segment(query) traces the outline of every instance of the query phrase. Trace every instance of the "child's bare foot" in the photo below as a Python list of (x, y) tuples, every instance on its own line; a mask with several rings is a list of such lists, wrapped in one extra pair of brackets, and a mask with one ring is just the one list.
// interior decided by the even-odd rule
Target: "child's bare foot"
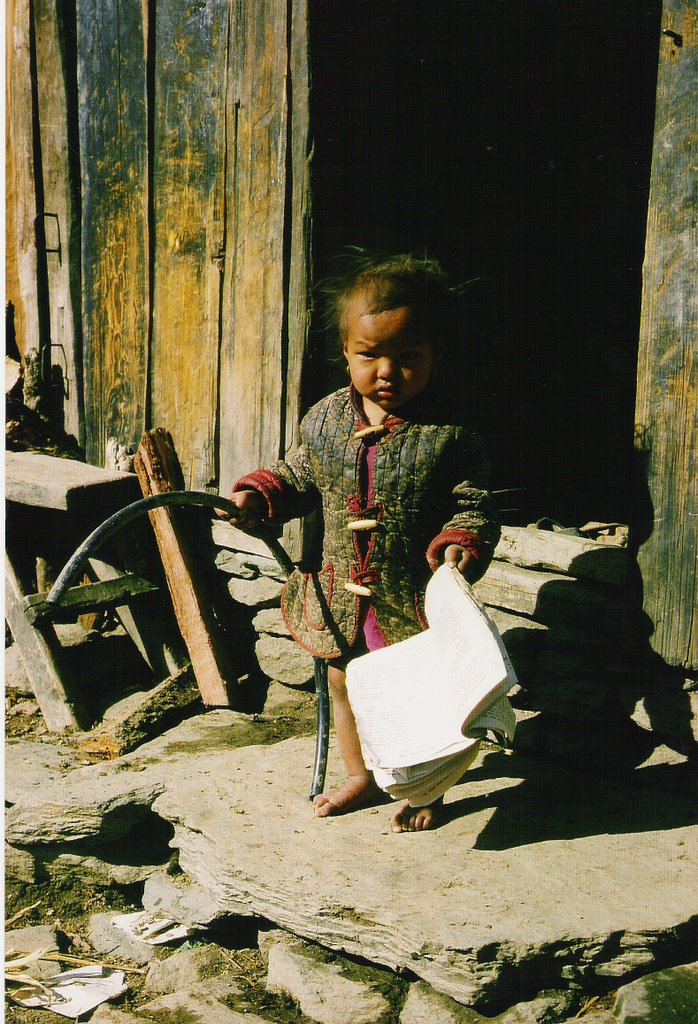
[(351, 775), (341, 785), (329, 791), (316, 796), (313, 801), (316, 816), (326, 816), (345, 813), (373, 803), (381, 795), (381, 791), (374, 782), (372, 775)]
[(443, 813), (443, 798), (439, 798), (431, 804), (423, 807), (411, 807), (407, 801), (403, 801), (396, 809), (391, 818), (392, 831), (396, 833), (428, 830), (437, 827), (441, 820)]

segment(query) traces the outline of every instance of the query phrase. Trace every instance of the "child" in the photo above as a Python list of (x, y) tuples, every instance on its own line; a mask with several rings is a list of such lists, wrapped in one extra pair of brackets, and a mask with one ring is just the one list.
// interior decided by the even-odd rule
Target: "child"
[[(310, 574), (297, 569), (285, 584), (281, 609), (292, 636), (308, 651), (327, 660), (336, 734), (348, 776), (343, 784), (314, 798), (316, 816), (343, 813), (374, 801), (380, 792), (366, 767), (345, 685), (345, 667), (352, 657), (407, 638), (426, 627), (422, 602), (428, 577), (442, 560), (454, 565), (470, 583), (482, 576), (499, 534), (484, 486), (486, 462), (479, 437), (459, 423), (455, 410), (464, 404), (462, 385), (468, 378), (467, 351), (453, 327), (453, 296), (437, 261), (402, 255), (381, 261), (357, 257), (345, 277), (329, 283), (330, 317), (337, 325), (351, 383), (313, 406), (300, 425), (300, 446), (284, 461), (239, 479), (231, 496), (241, 513), (235, 525), (251, 529), (260, 522), (281, 523), (321, 507), (324, 521), (322, 568)], [(393, 831), (418, 831), (436, 826), (442, 801), (420, 809), (400, 803), (391, 818)]]

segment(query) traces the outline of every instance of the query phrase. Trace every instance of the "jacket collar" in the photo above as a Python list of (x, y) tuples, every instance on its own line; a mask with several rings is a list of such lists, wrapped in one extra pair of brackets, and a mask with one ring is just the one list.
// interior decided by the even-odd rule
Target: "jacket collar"
[[(390, 432), (408, 422), (423, 422), (428, 421), (429, 417), (428, 411), (432, 405), (431, 399), (432, 389), (428, 386), (418, 397), (400, 407), (401, 415), (389, 414), (380, 423)], [(350, 403), (355, 415), (355, 429), (362, 429), (370, 425), (365, 413), (361, 396), (352, 383), (349, 387)]]

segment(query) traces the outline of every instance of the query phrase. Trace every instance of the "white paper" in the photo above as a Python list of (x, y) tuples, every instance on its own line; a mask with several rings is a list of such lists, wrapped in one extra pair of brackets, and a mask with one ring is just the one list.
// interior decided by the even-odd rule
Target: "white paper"
[(69, 1018), (75, 1019), (93, 1009), (102, 1003), (115, 998), (127, 991), (127, 987), (124, 983), (124, 971), (106, 968), (100, 965), (94, 965), (63, 972), (43, 981), (44, 991), (21, 989), (11, 993), (13, 1001), (25, 1007), (47, 1009)]
[(430, 628), (407, 640), (360, 657), (351, 662), (347, 671), (347, 687), (367, 766), (371, 769), (413, 765), (464, 750), (473, 741), (466, 727), (487, 707), (514, 685), (516, 678), (496, 628), (458, 572), (451, 567), (441, 566), (427, 586), (425, 605)]
[(465, 734), (470, 737), (483, 739), (487, 732), (492, 732), (509, 739), (513, 736), (516, 726), (516, 718), (512, 707), (506, 696), (501, 696), (480, 712), (477, 717), (471, 720), (465, 729)]
[(375, 769), (374, 774), (377, 784), (395, 799), (407, 799), (410, 806), (424, 806), (433, 802), (459, 781), (478, 754), (480, 745), (477, 741), (471, 741), (470, 745), (461, 752), (418, 766), (389, 770)]
[(496, 689), (506, 682), (507, 690), (514, 683), (508, 681), (511, 666), (505, 659), (498, 631), (457, 569), (442, 565), (429, 583), (425, 597), (425, 610), (434, 644), (437, 648), (440, 667), (447, 681), (445, 691), (452, 694), (455, 707), (469, 708), (468, 717), (474, 716), (483, 702), (492, 699)]
[(144, 911), (115, 916), (112, 920), (112, 924), (119, 928), (131, 937), (151, 945), (164, 944), (187, 937), (194, 933), (194, 929), (184, 926), (173, 920), (156, 918)]

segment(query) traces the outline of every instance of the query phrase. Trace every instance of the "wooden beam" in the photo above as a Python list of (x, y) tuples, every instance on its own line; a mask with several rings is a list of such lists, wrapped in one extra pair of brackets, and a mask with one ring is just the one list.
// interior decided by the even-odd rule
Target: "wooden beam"
[(115, 510), (140, 498), (137, 480), (133, 474), (107, 470), (75, 461), (33, 452), (7, 452), (5, 456), (5, 483), (7, 500), (24, 505), (65, 511), (79, 515), (89, 509), (93, 510), (110, 507)]
[[(286, 209), (291, 223), (284, 226), (289, 240), (287, 314), (287, 359), (282, 414), (285, 418), (282, 422), (280, 453), (284, 457), (297, 443), (301, 413), (302, 372), (307, 354), (312, 302), (312, 205), (311, 182), (312, 140), (310, 129), (310, 86), (308, 5), (307, 0), (299, 0), (288, 6), (290, 20), (289, 43), (289, 64), (291, 87), (289, 92), (288, 135), (290, 150), (290, 177), (286, 185), (290, 199)], [(302, 557), (304, 521), (294, 520), (284, 526), (284, 545), (294, 561)]]
[[(219, 706), (231, 706), (226, 685), (234, 680), (228, 656), (222, 641), (212, 608), (205, 596), (204, 588), (198, 580), (198, 560), (189, 553), (183, 533), (173, 509), (163, 508), (149, 513), (162, 559), (177, 621), (190, 656), (193, 669), (205, 704)], [(141, 441), (134, 465), (144, 495), (157, 494), (181, 488), (182, 475), (171, 435), (161, 428), (146, 432)]]
[(24, 663), (37, 702), (49, 730), (56, 732), (80, 728), (81, 709), (61, 675), (60, 664), (60, 644), (51, 626), (47, 625), (45, 629), (35, 627), (28, 622), (24, 614), (23, 601), (24, 596), (14, 567), (10, 558), (6, 556), (5, 569), (5, 616)]
[(86, 445), (88, 461), (103, 466), (108, 437), (114, 436), (122, 443), (135, 446), (145, 426), (149, 308), (146, 40), (148, 5), (125, 0), (80, 0), (77, 6), (78, 34), (78, 87), (83, 100), (79, 105), (80, 162), (82, 181), (82, 275)]
[(157, 587), (148, 581), (132, 574), (126, 574), (109, 581), (83, 584), (79, 586), (69, 588), (62, 597), (59, 605), (46, 602), (47, 593), (27, 595), (21, 603), (28, 622), (35, 623), (42, 619), (54, 622), (74, 622), (81, 613), (115, 607), (124, 603), (125, 599), (157, 591)]
[(650, 645), (669, 665), (698, 670), (698, 627), (695, 597), (698, 581), (698, 547), (696, 523), (696, 481), (698, 474), (696, 331), (698, 316), (698, 239), (696, 231), (697, 204), (695, 196), (698, 120), (698, 26), (694, 0), (664, 0), (657, 91), (655, 128), (645, 256), (635, 418), (638, 454), (646, 468), (646, 492), (638, 503), (647, 513), (637, 527), (638, 561), (642, 577), (644, 608), (654, 627)]
[(500, 539), (495, 550), (495, 559), (513, 563), (525, 568), (548, 570), (580, 578), (619, 585), (626, 583), (628, 564), (628, 548), (602, 543), (577, 536), (530, 528), (503, 526)]
[(79, 748), (81, 753), (100, 759), (111, 759), (121, 756), (162, 731), (166, 724), (199, 700), (200, 695), (190, 666), (186, 666), (174, 675), (164, 680), (145, 693), (132, 694), (107, 711), (102, 722), (81, 741)]
[(614, 636), (627, 628), (625, 604), (621, 588), (611, 588), (556, 573), (529, 570), (500, 561), (493, 561), (484, 576), (474, 587), (474, 592), (484, 604), (530, 616), (543, 623), (574, 625), (578, 630)]
[(301, 376), (307, 349), (311, 309), (311, 253), (312, 201), (310, 176), (312, 152), (310, 117), (309, 34), (307, 0), (298, 0), (289, 7), (291, 18), (289, 38), (290, 51), (289, 59), (292, 88), (290, 98), (289, 125), (291, 180), (286, 184), (290, 194), (290, 211), (291, 223), (286, 229), (290, 238), (288, 300), (288, 347), (284, 442), (284, 453), (289, 451), (296, 443), (301, 414)]
[[(178, 0), (156, 5), (155, 47), (154, 200), (155, 243), (153, 329), (151, 349), (151, 422), (173, 424), (177, 448), (187, 488), (199, 489), (217, 482), (216, 434), (221, 293), (225, 252), (225, 108), (229, 14), (229, 0), (212, 0), (202, 5)], [(230, 190), (233, 206), (237, 198)]]

